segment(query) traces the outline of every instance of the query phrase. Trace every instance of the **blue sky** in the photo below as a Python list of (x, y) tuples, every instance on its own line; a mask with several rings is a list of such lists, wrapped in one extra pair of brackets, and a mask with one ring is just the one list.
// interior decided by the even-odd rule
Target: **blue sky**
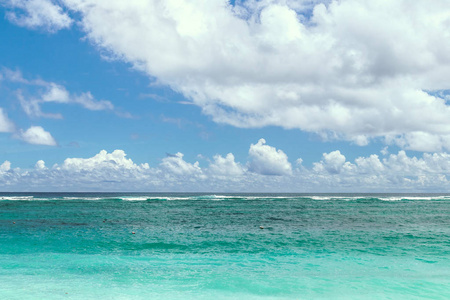
[[(108, 177), (115, 178), (114, 188), (143, 190), (238, 191), (360, 191), (447, 191), (447, 152), (450, 147), (450, 121), (448, 74), (450, 76), (449, 11), (445, 1), (439, 1), (431, 8), (426, 2), (373, 5), (354, 1), (246, 1), (229, 4), (225, 1), (196, 2), (172, 1), (123, 2), (119, 1), (43, 0), (2, 0), (0, 4), (0, 163), (0, 190), (108, 190)], [(130, 180), (130, 168), (142, 175), (140, 180)], [(77, 168), (69, 169), (65, 159), (77, 159)], [(63, 173), (75, 182), (69, 186), (59, 179)], [(123, 151), (113, 157), (108, 156), (115, 150)], [(408, 9), (413, 13), (399, 15)], [(108, 154), (98, 156), (102, 149)]]

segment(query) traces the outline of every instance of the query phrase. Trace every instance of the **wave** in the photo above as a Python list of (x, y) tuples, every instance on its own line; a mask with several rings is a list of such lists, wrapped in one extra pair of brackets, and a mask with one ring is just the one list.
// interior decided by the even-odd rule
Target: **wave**
[(422, 195), (406, 195), (384, 196), (371, 195), (369, 196), (311, 196), (310, 199), (315, 200), (322, 200), (329, 201), (333, 200), (350, 201), (420, 201), (441, 200), (450, 200), (450, 195), (430, 195), (426, 196)]
[(62, 193), (54, 195), (0, 195), (0, 201), (146, 201), (150, 202), (155, 201), (365, 201), (432, 201), (443, 201), (450, 200), (450, 195), (428, 194), (409, 194), (405, 195), (397, 194), (385, 194), (379, 195), (359, 194), (332, 195), (320, 194), (233, 194), (178, 194), (180, 195), (168, 194), (128, 195), (124, 194), (120, 195), (103, 195), (99, 193), (98, 195), (66, 195)]
[(13, 200), (24, 201), (35, 200), (34, 196), (0, 196), (0, 200), (8, 200), (15, 201)]
[(434, 200), (450, 200), (450, 196), (446, 195), (443, 195), (439, 196), (411, 196), (403, 197), (405, 196), (384, 197), (378, 198), (382, 201), (390, 201), (415, 200), (421, 201)]

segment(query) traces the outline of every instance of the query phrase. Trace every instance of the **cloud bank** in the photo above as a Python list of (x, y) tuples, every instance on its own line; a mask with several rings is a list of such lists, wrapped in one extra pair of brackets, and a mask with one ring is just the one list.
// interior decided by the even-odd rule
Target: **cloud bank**
[[(122, 150), (115, 150), (110, 153), (104, 150), (89, 158), (68, 158), (61, 163), (48, 168), (43, 160), (37, 161), (33, 169), (12, 168), (9, 160), (0, 164), (0, 191), (162, 191), (173, 192), (177, 191), (206, 192), (446, 192), (450, 191), (450, 153), (425, 153), (420, 157), (408, 156), (404, 150), (394, 154), (379, 156), (375, 154), (350, 161), (338, 150), (323, 154), (322, 160), (316, 162), (310, 167), (306, 167), (301, 164), (301, 159), (297, 159), (297, 167), (292, 167), (285, 153), (268, 145), (262, 139), (249, 147), (249, 161), (245, 163), (236, 162), (233, 154), (229, 152), (226, 156), (216, 155), (203, 166), (198, 161), (193, 163), (185, 161), (182, 152), (162, 158), (159, 165), (151, 166), (147, 163), (137, 164)], [(254, 159), (255, 146), (268, 155), (261, 155)]]
[[(167, 85), (184, 95), (215, 121), (241, 127), (281, 126), (315, 133), (326, 139), (343, 139), (363, 146), (376, 139), (408, 149), (428, 152), (450, 150), (450, 109), (447, 104), (450, 72), (450, 9), (447, 0), (425, 1), (362, 1), (352, 0), (330, 1), (239, 1), (233, 6), (224, 0), (199, 1), (155, 0), (148, 1), (94, 0), (28, 1), (10, 0), (9, 7), (29, 13), (22, 23), (14, 16), (13, 21), (22, 26), (52, 24), (49, 30), (67, 28), (73, 20), (66, 20), (70, 14), (93, 44), (112, 58), (128, 62), (161, 84)], [(31, 5), (40, 6), (33, 11), (44, 13), (31, 13)], [(41, 8), (51, 6), (47, 13)]]

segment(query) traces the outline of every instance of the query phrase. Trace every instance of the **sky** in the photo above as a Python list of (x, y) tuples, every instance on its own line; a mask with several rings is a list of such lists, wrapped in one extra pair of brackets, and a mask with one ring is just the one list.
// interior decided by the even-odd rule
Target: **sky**
[(89, 191), (286, 192), (450, 192), (450, 4), (449, 0), (386, 1), (250, 0), (244, 1), (202, 0), (0, 0), (0, 191)]

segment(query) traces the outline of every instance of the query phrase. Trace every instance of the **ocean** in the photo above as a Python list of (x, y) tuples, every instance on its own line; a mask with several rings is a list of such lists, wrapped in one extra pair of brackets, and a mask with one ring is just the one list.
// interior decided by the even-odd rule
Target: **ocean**
[(0, 193), (0, 299), (258, 299), (450, 299), (450, 195), (424, 194), (225, 194), (49, 193)]

